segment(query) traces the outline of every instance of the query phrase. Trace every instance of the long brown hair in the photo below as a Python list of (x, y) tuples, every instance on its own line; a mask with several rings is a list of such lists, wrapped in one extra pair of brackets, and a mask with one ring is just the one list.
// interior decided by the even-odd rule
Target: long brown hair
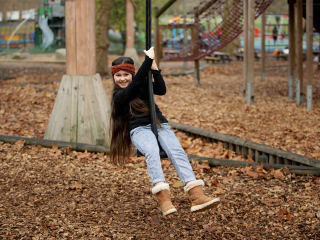
[[(123, 165), (125, 162), (125, 158), (130, 156), (131, 150), (131, 142), (128, 121), (124, 115), (125, 113), (119, 109), (117, 109), (112, 98), (111, 103), (111, 111), (110, 126), (111, 135), (110, 154), (110, 158), (112, 163), (118, 165)], [(140, 117), (149, 115), (149, 107), (140, 99), (137, 97), (130, 101), (129, 108), (130, 106), (130, 112), (133, 117)], [(127, 57), (121, 57), (116, 59), (112, 62), (112, 66), (119, 65), (125, 63), (134, 64), (134, 62), (131, 58)], [(116, 85), (114, 79), (113, 81), (114, 85), (113, 90), (113, 94), (123, 89)], [(157, 124), (161, 127), (161, 123), (157, 116)], [(136, 113), (139, 112), (139, 114)]]

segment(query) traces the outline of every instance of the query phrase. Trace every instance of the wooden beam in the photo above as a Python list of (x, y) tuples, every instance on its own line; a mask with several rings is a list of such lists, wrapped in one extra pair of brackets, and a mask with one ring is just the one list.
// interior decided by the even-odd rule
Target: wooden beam
[(126, 0), (126, 39), (126, 48), (134, 48), (134, 25), (133, 27), (134, 21), (134, 8), (131, 0)]
[(172, 4), (176, 2), (176, 0), (170, 0), (156, 13), (155, 17), (156, 15), (156, 18), (159, 18)]
[(247, 91), (247, 104), (249, 105), (254, 103), (255, 90), (254, 81), (254, 53), (255, 55), (254, 48), (254, 25), (255, 15), (254, 17), (255, 11), (255, 1), (253, 0), (249, 0), (248, 3), (248, 56), (248, 60), (247, 64), (248, 70)]
[(247, 88), (248, 70), (248, 0), (243, 0), (243, 8), (244, 14), (243, 12), (244, 18), (243, 28), (244, 30), (243, 32), (244, 36), (244, 43), (243, 62), (243, 97), (247, 96), (246, 95)]
[(77, 62), (77, 75), (92, 75), (96, 74), (95, 38), (95, 1), (89, 0), (91, 1), (85, 0), (76, 0), (76, 40)]
[(77, 63), (76, 58), (77, 60), (76, 41), (76, 0), (67, 0), (65, 4), (65, 18), (66, 32), (65, 30), (66, 38), (66, 74), (69, 75), (76, 75), (77, 73)]
[(303, 57), (302, 38), (303, 34), (302, 23), (302, 16), (303, 18), (302, 11), (303, 11), (302, 0), (297, 0), (296, 8), (297, 10), (297, 31), (296, 35), (297, 51), (297, 85), (296, 98), (297, 102), (296, 102), (299, 107), (302, 102), (303, 102), (303, 92), (304, 94), (303, 87)]
[(307, 109), (311, 111), (312, 109), (312, 95), (313, 75), (313, 0), (310, 0), (306, 1), (306, 12), (307, 42), (307, 78), (306, 80), (307, 84), (306, 95)]
[(265, 46), (265, 28), (266, 22), (265, 11), (261, 16), (262, 20), (261, 27), (261, 34), (262, 32), (261, 41), (261, 55), (262, 53), (261, 60), (261, 79), (263, 83), (265, 80), (265, 61), (266, 57)]
[(289, 90), (289, 98), (292, 99), (293, 99), (294, 90), (295, 72), (295, 46), (295, 12), (294, 3), (290, 2), (289, 5), (289, 82), (288, 86)]

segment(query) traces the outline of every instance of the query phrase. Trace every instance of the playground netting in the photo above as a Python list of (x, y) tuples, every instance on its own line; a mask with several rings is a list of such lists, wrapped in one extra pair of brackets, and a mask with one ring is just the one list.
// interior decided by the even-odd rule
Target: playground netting
[[(228, 0), (224, 1), (220, 0), (207, 0), (199, 2), (201, 3), (185, 15), (172, 21), (169, 25), (176, 25), (171, 27), (171, 33), (168, 34), (168, 30), (163, 28), (161, 35), (165, 37), (163, 39), (164, 47), (163, 52), (164, 54), (162, 59), (165, 61), (191, 61), (201, 59), (219, 50), (236, 38), (243, 30), (243, 23), (244, 19), (243, 10), (243, 1), (235, 0)], [(255, 0), (255, 18), (259, 17), (269, 6), (274, 0)], [(191, 42), (192, 28), (198, 28), (199, 32), (198, 40)], [(170, 46), (171, 51), (168, 50)]]

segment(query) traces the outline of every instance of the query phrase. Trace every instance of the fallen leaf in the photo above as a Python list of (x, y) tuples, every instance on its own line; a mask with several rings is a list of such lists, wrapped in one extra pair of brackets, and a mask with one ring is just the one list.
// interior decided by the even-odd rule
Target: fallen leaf
[(183, 183), (181, 181), (177, 181), (173, 183), (172, 187), (177, 188), (181, 187), (182, 185), (183, 187)]
[(66, 187), (66, 190), (75, 190), (80, 189), (81, 191), (82, 187), (83, 189), (82, 184), (77, 183), (73, 183), (72, 185)]
[(163, 169), (169, 168), (170, 164), (171, 166), (171, 161), (169, 160), (162, 160), (161, 163)]
[(279, 218), (280, 222), (281, 220), (285, 220), (290, 221), (292, 218), (292, 214), (289, 213), (287, 209), (280, 209), (280, 213)]
[(154, 215), (151, 219), (151, 224), (154, 226), (159, 224), (162, 222), (155, 216)]
[(255, 162), (248, 154), (247, 157), (246, 161), (253, 162)]
[(52, 144), (52, 148), (53, 150), (57, 150), (58, 148), (54, 143), (50, 143)]
[(88, 154), (87, 150), (83, 153), (81, 153), (77, 155), (77, 159), (88, 158), (92, 155), (91, 154), (90, 151)]
[(220, 185), (220, 183), (217, 179), (210, 185), (213, 186), (215, 187)]
[(24, 147), (25, 141), (26, 140), (22, 139), (20, 140), (15, 143), (16, 149), (18, 151), (19, 151)]

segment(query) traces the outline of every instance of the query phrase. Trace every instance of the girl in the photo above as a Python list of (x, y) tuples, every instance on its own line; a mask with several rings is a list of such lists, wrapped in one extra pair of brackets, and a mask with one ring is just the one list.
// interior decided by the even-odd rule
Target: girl
[[(113, 95), (111, 105), (112, 109), (111, 118), (111, 126), (112, 136), (110, 150), (111, 162), (118, 164), (123, 164), (125, 157), (129, 156), (131, 151), (131, 142), (145, 156), (148, 172), (153, 185), (152, 192), (158, 199), (163, 216), (177, 211), (170, 200), (169, 187), (165, 180), (161, 165), (158, 142), (151, 129), (151, 120), (149, 114), (148, 102), (147, 77), (150, 67), (154, 79), (153, 86), (154, 94), (163, 96), (166, 92), (166, 86), (164, 81), (154, 59), (154, 49), (152, 46), (148, 51), (144, 50), (145, 56), (145, 60), (136, 74), (133, 60), (128, 57), (120, 57), (112, 62), (111, 72), (113, 77), (114, 83)], [(176, 170), (184, 186), (184, 191), (188, 194), (192, 205), (191, 210), (192, 212), (205, 210), (217, 206), (221, 201), (217, 198), (211, 198), (204, 195), (202, 188), (204, 184), (203, 180), (196, 180), (187, 156), (173, 132), (169, 127), (167, 119), (163, 116), (157, 105), (155, 105), (156, 111), (159, 143), (168, 156)]]

